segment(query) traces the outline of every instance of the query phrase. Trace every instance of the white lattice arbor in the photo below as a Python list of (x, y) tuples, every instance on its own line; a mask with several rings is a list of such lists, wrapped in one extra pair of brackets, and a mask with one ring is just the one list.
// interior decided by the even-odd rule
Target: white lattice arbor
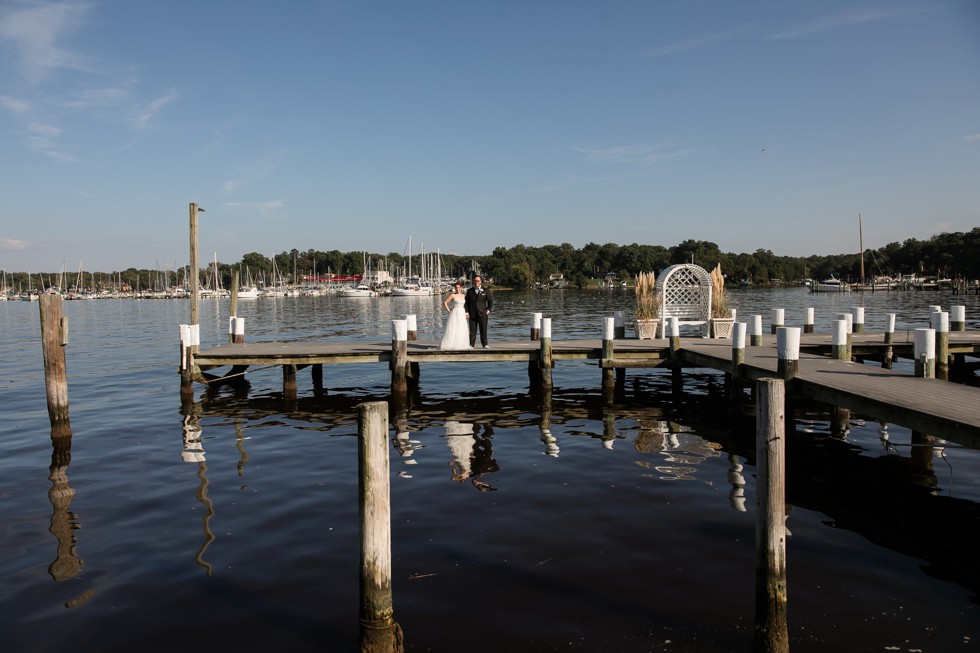
[(681, 264), (664, 268), (657, 277), (656, 286), (661, 308), (661, 338), (665, 337), (671, 319), (677, 317), (682, 325), (694, 325), (699, 327), (702, 336), (708, 337), (711, 314), (712, 285), (709, 273), (699, 266), (692, 264)]

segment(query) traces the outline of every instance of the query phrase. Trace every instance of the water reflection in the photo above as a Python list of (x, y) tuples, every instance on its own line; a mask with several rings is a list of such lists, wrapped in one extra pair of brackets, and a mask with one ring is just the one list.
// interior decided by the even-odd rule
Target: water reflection
[(70, 485), (67, 471), (71, 460), (72, 433), (68, 420), (57, 420), (52, 422), (51, 438), (52, 442), (52, 454), (48, 478), (51, 484), (48, 494), (52, 509), (49, 531), (58, 539), (56, 558), (49, 565), (48, 572), (56, 582), (72, 579), (79, 575), (83, 563), (76, 551), (76, 540), (75, 532), (80, 526), (77, 514), (71, 511), (71, 504), (75, 496), (75, 491)]
[(659, 454), (667, 464), (660, 464), (644, 460), (637, 460), (636, 465), (657, 471), (661, 480), (694, 480), (698, 464), (709, 458), (716, 458), (720, 456), (720, 446), (691, 433), (689, 429), (678, 424), (666, 421), (641, 421), (639, 430), (634, 441), (634, 448), (638, 453)]
[[(182, 431), (183, 449), (180, 457), (185, 462), (198, 463), (197, 476), (200, 481), (195, 493), (198, 502), (206, 509), (202, 520), (203, 534), (203, 541), (195, 557), (195, 563), (204, 568), (208, 576), (212, 575), (213, 567), (204, 558), (206, 550), (216, 538), (210, 527), (210, 522), (215, 513), (212, 501), (208, 495), (207, 464), (202, 440), (203, 429), (200, 423), (201, 403), (184, 402), (181, 409), (182, 415)], [(240, 447), (239, 450), (245, 458), (239, 460), (239, 474), (247, 457), (244, 453), (244, 449)], [(236, 442), (241, 434), (240, 425), (236, 422)]]
[(464, 482), (468, 479), (474, 487), (481, 491), (495, 491), (496, 489), (483, 479), (484, 475), (499, 471), (499, 466), (493, 456), (492, 447), (493, 426), (486, 424), (471, 424), (453, 420), (445, 422), (445, 432), (444, 436), (452, 456), (451, 467), (453, 481)]

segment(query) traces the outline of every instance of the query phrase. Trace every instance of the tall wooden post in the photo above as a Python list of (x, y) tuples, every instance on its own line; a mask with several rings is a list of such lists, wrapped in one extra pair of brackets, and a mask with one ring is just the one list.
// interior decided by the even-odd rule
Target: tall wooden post
[(360, 595), (361, 651), (402, 651), (402, 632), (394, 620), (393, 609), (391, 571), (391, 510), (388, 439), (388, 404), (384, 402), (369, 402), (358, 406), (358, 435), (360, 546)]
[[(417, 316), (414, 314), (410, 314), (405, 317), (406, 325), (406, 341), (417, 341)], [(417, 362), (411, 362), (406, 371), (407, 379), (416, 386), (420, 381), (420, 364)]]
[(191, 299), (190, 314), (190, 324), (193, 325), (199, 324), (199, 301), (200, 297), (199, 276), (198, 243), (198, 214), (200, 209), (196, 203), (190, 203), (189, 207), (190, 227), (190, 239), (189, 266)]
[(542, 318), (541, 324), (540, 347), (541, 389), (546, 392), (553, 390), (553, 378), (552, 371), (553, 367), (552, 344), (552, 322), (551, 318)]
[(745, 360), (745, 349), (747, 328), (747, 324), (743, 322), (738, 322), (733, 325), (732, 340), (732, 364), (730, 374), (731, 380), (729, 390), (729, 394), (730, 408), (733, 410), (737, 408), (742, 396), (742, 383), (743, 367)]
[(63, 315), (63, 302), (61, 294), (40, 294), (39, 303), (45, 385), (48, 411), (51, 423), (69, 420), (69, 407), (65, 347), (68, 341), (68, 317)]
[[(232, 275), (229, 314), (229, 318), (230, 322), (229, 326), (234, 326), (232, 321), (237, 315), (238, 298), (239, 286), (239, 273), (238, 269), (232, 269)], [(230, 330), (229, 335), (229, 342), (234, 343), (233, 331)]]
[[(613, 317), (614, 319), (614, 331), (613, 335), (614, 339), (625, 339), (625, 321), (624, 312), (620, 310), (621, 311), (614, 311)], [(621, 386), (625, 383), (626, 373), (626, 369), (621, 367), (615, 369), (616, 384)]]
[(754, 636), (752, 650), (757, 653), (783, 653), (789, 651), (787, 616), (787, 596), (785, 513), (785, 428), (784, 424), (785, 384), (781, 379), (766, 378), (758, 381), (758, 411), (756, 433), (757, 472), (756, 571)]
[(391, 366), (391, 391), (393, 395), (407, 396), (408, 387), (406, 369), (408, 360), (407, 351), (407, 320), (392, 320), (392, 343)]

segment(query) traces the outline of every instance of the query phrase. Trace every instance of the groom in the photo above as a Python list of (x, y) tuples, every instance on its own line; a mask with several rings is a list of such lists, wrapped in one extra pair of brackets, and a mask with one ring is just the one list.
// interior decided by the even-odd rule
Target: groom
[(487, 338), (487, 329), (488, 317), (491, 311), (493, 303), (491, 293), (482, 287), (482, 277), (478, 275), (473, 278), (473, 286), (469, 288), (465, 296), (464, 309), (469, 325), (469, 339), (471, 348), (475, 345), (477, 329), (479, 329), (481, 342), (484, 349), (488, 349)]

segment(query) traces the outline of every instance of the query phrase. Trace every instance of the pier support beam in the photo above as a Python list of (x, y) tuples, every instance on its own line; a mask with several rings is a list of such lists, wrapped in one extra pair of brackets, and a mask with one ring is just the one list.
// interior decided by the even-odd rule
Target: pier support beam
[(297, 366), (292, 364), (287, 364), (282, 366), (283, 382), (283, 399), (292, 400), (296, 399), (297, 393), (297, 381), (296, 376), (297, 370)]
[(767, 378), (757, 381), (758, 407), (756, 435), (757, 473), (756, 569), (754, 633), (752, 651), (758, 653), (789, 653), (787, 615), (787, 579), (785, 517), (785, 426), (784, 422), (785, 384), (782, 380)]

